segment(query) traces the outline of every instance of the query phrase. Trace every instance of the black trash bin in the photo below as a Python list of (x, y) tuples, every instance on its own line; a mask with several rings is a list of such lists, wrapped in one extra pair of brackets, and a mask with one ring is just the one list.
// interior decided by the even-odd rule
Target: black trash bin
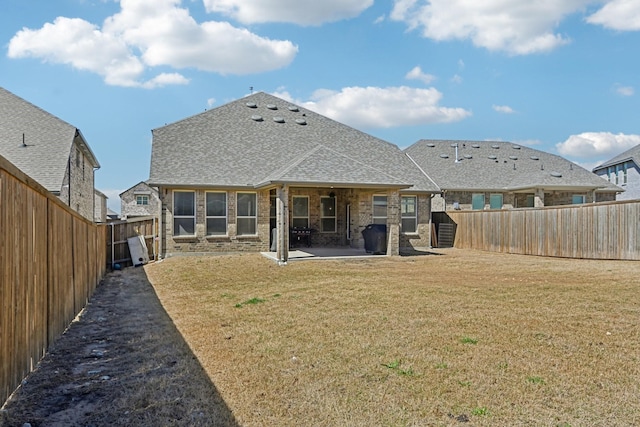
[(368, 224), (362, 232), (364, 240), (365, 251), (368, 253), (377, 254), (386, 254), (387, 244), (386, 224)]

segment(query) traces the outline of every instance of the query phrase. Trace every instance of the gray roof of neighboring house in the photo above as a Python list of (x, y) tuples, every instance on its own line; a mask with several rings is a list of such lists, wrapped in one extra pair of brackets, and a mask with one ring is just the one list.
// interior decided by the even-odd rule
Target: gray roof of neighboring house
[(258, 187), (281, 183), (344, 187), (411, 187), (412, 191), (435, 192), (439, 191), (436, 185), (416, 168), (408, 157), (395, 145), (357, 130), (275, 96), (260, 92), (154, 130), (149, 183), (154, 186)]
[[(590, 190), (619, 192), (623, 190), (578, 165), (559, 156), (508, 142), (478, 141), (421, 140), (404, 150), (442, 190), (471, 191), (475, 190), (494, 191), (522, 191), (539, 188), (559, 190), (586, 191)], [(458, 150), (456, 163), (456, 144)]]
[(147, 191), (150, 193), (158, 194), (158, 189), (149, 185), (147, 181), (141, 181), (136, 184), (123, 191), (119, 194), (119, 197), (121, 197), (126, 193), (133, 191), (135, 192), (140, 191), (142, 190)]
[(0, 86), (0, 154), (26, 174), (34, 179), (51, 192), (59, 192), (62, 186), (71, 150), (75, 139), (95, 168), (99, 168), (99, 163), (90, 149), (79, 130), (75, 127), (8, 91)]
[(593, 172), (612, 166), (623, 163), (629, 161), (633, 161), (636, 165), (640, 166), (640, 144), (632, 148), (593, 168)]

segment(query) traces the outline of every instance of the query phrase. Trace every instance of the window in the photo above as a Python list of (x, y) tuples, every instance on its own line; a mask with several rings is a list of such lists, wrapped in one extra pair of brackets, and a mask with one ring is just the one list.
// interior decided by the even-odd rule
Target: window
[(270, 197), (270, 230), (273, 230), (277, 225), (277, 198), (275, 194), (271, 194)]
[(503, 194), (499, 194), (495, 193), (497, 194), (490, 194), (490, 209), (502, 209), (503, 203)]
[(237, 222), (237, 235), (257, 235), (257, 202), (256, 204), (257, 197), (256, 193), (237, 193), (237, 208), (236, 212)]
[(293, 228), (309, 228), (309, 220), (308, 197), (306, 196), (294, 196), (293, 199), (292, 224)]
[(575, 204), (584, 204), (585, 202), (585, 196), (583, 195), (573, 195), (572, 198), (572, 203)]
[(206, 234), (211, 236), (218, 235), (227, 235), (227, 194), (224, 192), (206, 192)]
[(173, 211), (174, 219), (173, 228), (174, 236), (178, 236), (195, 235), (195, 193), (191, 191), (174, 191), (174, 198)]
[(628, 175), (627, 174), (627, 163), (624, 163), (623, 166), (623, 184), (627, 184)]
[(615, 183), (616, 185), (619, 184), (619, 177), (620, 165), (616, 165), (615, 168)]
[(472, 209), (475, 210), (482, 210), (484, 209), (485, 201), (485, 197), (483, 193), (475, 193), (473, 194), (472, 195)]
[(535, 201), (535, 196), (532, 194), (527, 194), (526, 197), (525, 207), (534, 207)]
[(336, 197), (321, 197), (320, 203), (321, 205), (321, 232), (337, 232), (336, 219)]
[(373, 201), (372, 222), (376, 224), (387, 224), (387, 195), (373, 195)]
[(416, 196), (402, 196), (401, 201), (401, 222), (402, 232), (407, 233), (415, 233), (417, 230), (417, 203)]
[(136, 195), (136, 205), (149, 205), (149, 196), (147, 195)]

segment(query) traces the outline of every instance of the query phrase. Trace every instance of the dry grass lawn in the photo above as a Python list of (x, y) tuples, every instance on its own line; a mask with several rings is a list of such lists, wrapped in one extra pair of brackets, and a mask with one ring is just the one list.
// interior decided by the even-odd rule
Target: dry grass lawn
[(292, 262), (284, 268), (256, 254), (225, 256), (172, 258), (144, 267), (162, 303), (239, 423), (244, 426), (397, 426), (472, 425), (619, 426), (640, 425), (640, 263), (557, 259), (444, 249), (439, 255), (358, 260)]

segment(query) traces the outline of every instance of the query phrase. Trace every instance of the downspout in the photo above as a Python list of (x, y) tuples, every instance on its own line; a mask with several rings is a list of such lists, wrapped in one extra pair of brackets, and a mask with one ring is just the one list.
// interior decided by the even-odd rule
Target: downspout
[(110, 261), (111, 270), (113, 270), (114, 260), (114, 225), (112, 221), (109, 225), (111, 229), (111, 257)]

